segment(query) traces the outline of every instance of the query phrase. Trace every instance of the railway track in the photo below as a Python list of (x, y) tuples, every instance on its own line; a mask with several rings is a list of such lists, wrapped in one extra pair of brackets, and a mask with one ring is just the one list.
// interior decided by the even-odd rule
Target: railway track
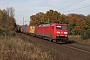
[[(26, 36), (28, 38), (34, 42), (38, 43), (41, 46), (46, 50), (51, 49), (52, 51), (55, 51), (56, 53), (60, 54), (64, 59), (63, 60), (90, 60), (90, 46), (84, 45), (83, 44), (73, 43), (72, 44), (57, 44), (49, 41), (51, 41), (43, 40), (43, 39), (40, 39), (35, 37), (29, 36), (28, 35)], [(24, 35), (25, 36), (25, 35)], [(67, 59), (68, 58), (68, 59)]]
[[(80, 47), (80, 46), (84, 44), (72, 43), (75, 45), (69, 44), (62, 44), (62, 46), (75, 50), (85, 53), (90, 54), (90, 49), (86, 50), (88, 49), (84, 47)], [(80, 45), (79, 48), (77, 45)], [(86, 45), (88, 46), (89, 49), (90, 47), (90, 46)], [(43, 40), (43, 39), (42, 38), (42, 40)], [(53, 42), (52, 41), (52, 43), (53, 43)], [(56, 44), (56, 43), (55, 42), (55, 44)], [(61, 44), (60, 43), (60, 45), (61, 45)], [(84, 48), (85, 48), (85, 49), (84, 50)]]
[[(68, 44), (69, 43), (66, 44), (61, 43), (60, 46), (62, 44), (62, 46), (75, 50), (85, 53), (90, 54), (90, 46), (88, 45), (78, 43), (74, 42), (76, 43)], [(84, 47), (82, 47), (80, 46), (83, 45), (84, 45)], [(85, 47), (86, 46), (88, 46), (88, 48)], [(79, 46), (78, 47), (78, 45), (79, 45)]]
[[(69, 44), (62, 44), (62, 46), (75, 50), (85, 53), (90, 54), (90, 49), (87, 50), (85, 47), (80, 47), (80, 46), (84, 44), (74, 43), (73, 44), (75, 45)], [(80, 45), (79, 48), (77, 45)], [(90, 47), (90, 46), (88, 47), (89, 49)], [(42, 38), (42, 40), (43, 40), (43, 39)], [(52, 41), (52, 43), (53, 43), (53, 42)], [(55, 44), (56, 44), (56, 43), (55, 42)], [(60, 43), (60, 45), (61, 45), (61, 44)], [(87, 46), (88, 46), (88, 45), (87, 44)], [(85, 49), (84, 50), (84, 48), (85, 48)]]
[(65, 47), (72, 49), (85, 53), (90, 54), (90, 51), (87, 51), (87, 50), (76, 47), (69, 45), (62, 45)]

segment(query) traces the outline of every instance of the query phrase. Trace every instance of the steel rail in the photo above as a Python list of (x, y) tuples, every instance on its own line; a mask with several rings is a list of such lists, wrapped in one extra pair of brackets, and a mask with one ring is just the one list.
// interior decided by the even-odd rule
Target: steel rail
[(90, 52), (83, 49), (77, 48), (72, 46), (66, 45), (62, 45), (65, 47), (66, 47), (79, 51), (90, 54)]

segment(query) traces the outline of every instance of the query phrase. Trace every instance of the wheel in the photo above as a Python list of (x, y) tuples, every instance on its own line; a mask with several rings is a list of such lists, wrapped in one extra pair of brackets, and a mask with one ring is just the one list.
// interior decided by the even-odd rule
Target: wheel
[(48, 41), (53, 42), (53, 39), (51, 38), (48, 39), (50, 40)]

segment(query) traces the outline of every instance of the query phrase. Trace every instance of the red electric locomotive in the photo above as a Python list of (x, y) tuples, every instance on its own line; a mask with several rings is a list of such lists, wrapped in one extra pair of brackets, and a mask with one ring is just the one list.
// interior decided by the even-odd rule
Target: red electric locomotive
[(55, 23), (51, 24), (43, 24), (39, 25), (36, 35), (45, 39), (45, 38), (50, 40), (53, 41), (58, 42), (56, 43), (61, 42), (67, 42), (68, 40), (68, 35), (67, 24), (58, 24)]

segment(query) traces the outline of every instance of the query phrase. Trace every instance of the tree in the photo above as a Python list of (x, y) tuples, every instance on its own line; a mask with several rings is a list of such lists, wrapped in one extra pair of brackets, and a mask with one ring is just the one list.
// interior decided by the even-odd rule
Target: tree
[(82, 31), (86, 29), (87, 27), (85, 20), (84, 21), (85, 16), (84, 15), (74, 14), (69, 14), (67, 17), (68, 21), (69, 19), (69, 24), (68, 25), (70, 33), (74, 35), (79, 35), (83, 32)]
[(13, 31), (14, 29), (15, 31), (15, 25), (14, 27), (15, 23), (15, 19), (12, 17), (10, 17), (9, 19), (9, 23), (8, 26), (9, 24), (9, 29)]
[(59, 19), (59, 23), (62, 24), (68, 24), (68, 20), (64, 14), (60, 15)]
[(89, 30), (90, 28), (90, 15), (87, 15), (85, 18), (86, 23), (88, 27)]
[(9, 7), (7, 7), (6, 11), (8, 16), (10, 17), (14, 17), (15, 14), (14, 13), (15, 9), (12, 7), (7, 8)]
[(30, 24), (31, 25), (40, 25), (43, 21), (44, 23), (44, 13), (40, 12), (35, 15), (30, 16), (30, 21), (31, 19)]
[(30, 24), (31, 25), (39, 25), (43, 23), (60, 23), (62, 21), (59, 20), (61, 15), (59, 12), (52, 10), (47, 11), (45, 14), (42, 12), (40, 12), (35, 15), (30, 16), (30, 21), (31, 19)]
[(15, 9), (12, 7), (9, 8), (10, 12), (10, 17), (14, 17), (15, 14), (14, 13)]
[(83, 31), (81, 35), (82, 39), (86, 39), (90, 38), (90, 15), (87, 15), (84, 20), (85, 20), (86, 24), (87, 24), (87, 28), (84, 30)]
[(0, 20), (2, 20), (3, 16), (3, 12), (4, 11), (0, 10)]
[(54, 23), (58, 22), (59, 24), (59, 19), (61, 14), (59, 12), (52, 10), (50, 10), (46, 12), (45, 17), (45, 21), (48, 23)]
[(15, 11), (13, 7), (8, 8), (7, 6), (7, 9), (0, 10), (0, 21), (1, 19), (0, 24), (0, 29), (7, 30), (11, 31), (12, 29), (12, 31), (15, 30), (15, 26), (14, 28), (16, 22), (14, 16), (15, 15), (14, 12)]

